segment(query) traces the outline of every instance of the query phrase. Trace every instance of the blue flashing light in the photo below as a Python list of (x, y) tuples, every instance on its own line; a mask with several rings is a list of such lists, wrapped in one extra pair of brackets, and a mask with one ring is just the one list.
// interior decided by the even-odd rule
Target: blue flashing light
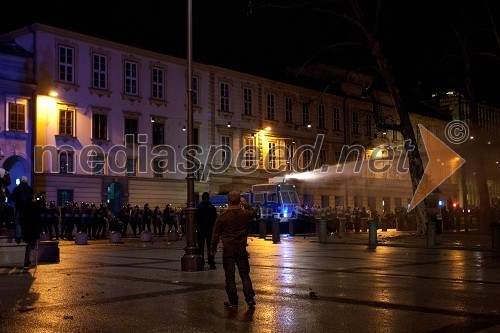
[(443, 200), (439, 200), (439, 204), (438, 202), (439, 206), (441, 206), (441, 208), (444, 204)]

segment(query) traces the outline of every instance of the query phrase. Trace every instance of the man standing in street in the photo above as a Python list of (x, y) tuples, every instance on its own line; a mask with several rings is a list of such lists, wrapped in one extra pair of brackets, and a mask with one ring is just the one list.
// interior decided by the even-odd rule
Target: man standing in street
[(255, 210), (237, 192), (230, 192), (228, 195), (228, 207), (226, 211), (217, 217), (211, 241), (211, 254), (215, 256), (219, 239), (222, 239), (223, 249), (223, 266), (225, 273), (226, 292), (229, 300), (223, 303), (225, 307), (238, 307), (238, 299), (235, 277), (235, 266), (237, 267), (243, 286), (243, 292), (247, 305), (251, 307), (256, 305), (254, 298), (255, 294), (250, 276), (250, 267), (248, 258), (247, 245), (247, 235), (250, 221), (255, 217)]
[(209, 202), (209, 192), (203, 192), (202, 197), (202, 201), (198, 204), (197, 209), (196, 219), (197, 227), (197, 238), (198, 248), (200, 249), (200, 253), (205, 263), (205, 259), (204, 254), (206, 245), (206, 250), (208, 259), (208, 263), (211, 269), (216, 269), (214, 257), (211, 253), (210, 248), (213, 230), (217, 216), (217, 212), (215, 206)]
[(16, 223), (19, 223), (21, 227), (23, 240), (27, 245), (26, 246), (23, 269), (28, 270), (31, 264), (31, 253), (35, 248), (37, 242), (40, 237), (40, 225), (36, 216), (36, 212), (34, 198), (34, 191), (32, 187), (28, 185), (26, 176), (22, 176), (20, 183), (12, 192), (10, 198), (15, 204), (15, 217)]

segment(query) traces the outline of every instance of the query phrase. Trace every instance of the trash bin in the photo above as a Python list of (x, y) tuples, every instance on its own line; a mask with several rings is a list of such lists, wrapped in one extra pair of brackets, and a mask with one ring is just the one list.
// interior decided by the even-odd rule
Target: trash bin
[(319, 242), (322, 243), (327, 243), (327, 224), (325, 219), (320, 219), (318, 223), (319, 227)]
[(436, 229), (437, 221), (433, 220), (430, 220), (427, 224), (427, 245), (428, 247), (432, 247), (436, 246)]
[(273, 243), (279, 243), (280, 241), (280, 220), (276, 218), (273, 218), (272, 223), (272, 239)]
[(368, 223), (369, 233), (368, 246), (371, 247), (376, 247), (377, 245), (377, 221), (375, 220), (369, 220)]

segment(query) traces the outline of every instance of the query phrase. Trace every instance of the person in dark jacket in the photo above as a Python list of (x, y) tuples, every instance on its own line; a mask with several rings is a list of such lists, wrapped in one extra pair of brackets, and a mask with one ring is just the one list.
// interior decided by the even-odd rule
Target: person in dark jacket
[(3, 168), (0, 168), (0, 228), (5, 226), (6, 228), (8, 225), (8, 223), (6, 215), (6, 210), (7, 200), (6, 200), (10, 195), (9, 189), (8, 188), (11, 184), (11, 179), (8, 171)]
[(197, 233), (197, 243), (204, 263), (205, 261), (204, 250), (206, 245), (206, 250), (208, 259), (208, 263), (211, 269), (216, 269), (214, 257), (211, 253), (210, 248), (213, 230), (217, 216), (217, 212), (215, 207), (209, 200), (209, 193), (205, 191), (202, 195), (202, 201), (198, 204), (197, 209), (196, 215)]
[(248, 258), (247, 245), (247, 235), (250, 222), (255, 216), (255, 210), (237, 192), (230, 192), (228, 195), (228, 207), (226, 211), (217, 217), (211, 241), (211, 254), (215, 255), (217, 251), (217, 247), (220, 239), (222, 240), (223, 250), (223, 266), (225, 273), (226, 292), (229, 300), (223, 303), (225, 307), (238, 307), (238, 300), (237, 289), (235, 279), (235, 265), (237, 268), (242, 281), (244, 298), (248, 306), (253, 307), (256, 303), (254, 299), (255, 294), (250, 276), (250, 267)]
[(36, 216), (34, 191), (32, 187), (28, 185), (26, 176), (22, 176), (20, 184), (13, 190), (10, 199), (15, 203), (15, 213), (16, 223), (19, 223), (21, 227), (23, 240), (26, 244), (26, 246), (23, 269), (28, 270), (31, 264), (31, 254), (35, 247), (40, 235), (41, 227)]

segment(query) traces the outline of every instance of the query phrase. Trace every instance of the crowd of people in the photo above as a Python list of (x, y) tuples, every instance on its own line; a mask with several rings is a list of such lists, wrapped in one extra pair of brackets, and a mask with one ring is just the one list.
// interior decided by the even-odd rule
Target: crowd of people
[[(46, 235), (47, 240), (73, 240), (76, 233), (82, 232), (87, 234), (89, 239), (104, 239), (108, 237), (110, 232), (120, 232), (123, 237), (138, 237), (142, 231), (150, 231), (152, 236), (163, 237), (170, 231), (180, 231), (184, 221), (181, 211), (167, 203), (162, 210), (158, 205), (152, 210), (147, 202), (142, 208), (138, 205), (133, 206), (129, 204), (123, 205), (117, 215), (110, 211), (105, 203), (98, 204), (82, 202), (80, 203), (67, 201), (63, 206), (58, 206), (54, 200), (47, 203), (45, 197), (37, 195), (33, 197), (30, 213), (30, 218), (35, 221), (40, 233)], [(0, 228), (11, 229), (16, 229), (16, 211), (13, 205), (7, 202), (3, 206), (1, 211)]]

